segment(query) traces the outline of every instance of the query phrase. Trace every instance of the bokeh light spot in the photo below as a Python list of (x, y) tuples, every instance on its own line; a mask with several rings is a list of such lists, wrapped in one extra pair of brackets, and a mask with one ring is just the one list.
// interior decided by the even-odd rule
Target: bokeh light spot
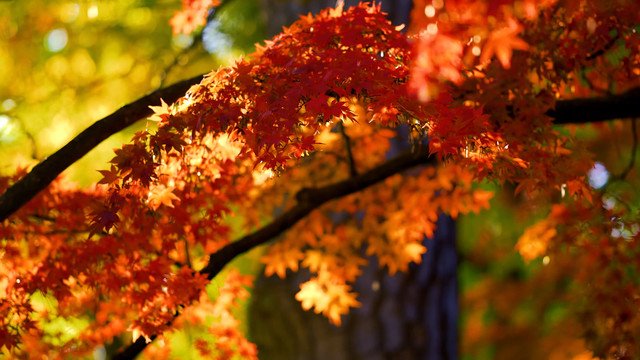
[(0, 132), (9, 124), (10, 120), (10, 118), (6, 115), (0, 115)]
[(2, 110), (5, 111), (9, 111), (13, 109), (16, 105), (15, 101), (12, 99), (7, 99), (2, 102)]
[(427, 17), (431, 17), (435, 16), (436, 11), (434, 7), (435, 6), (429, 5), (425, 7), (425, 14)]
[(230, 37), (226, 34), (221, 32), (219, 29), (221, 25), (220, 21), (216, 19), (212, 19), (206, 26), (203, 31), (203, 46), (207, 52), (214, 54), (219, 54), (224, 53), (230, 51), (232, 45), (232, 41)]
[(52, 52), (56, 52), (60, 51), (66, 47), (68, 40), (68, 36), (66, 30), (62, 28), (58, 28), (51, 31), (46, 35), (45, 45), (48, 50)]
[(16, 139), (16, 135), (15, 131), (16, 126), (12, 122), (10, 117), (6, 115), (0, 115), (0, 142), (10, 142)]
[(608, 181), (610, 175), (605, 166), (601, 162), (596, 162), (593, 167), (588, 173), (588, 179), (589, 183), (593, 188), (598, 189), (604, 186)]
[(97, 17), (99, 13), (98, 6), (94, 4), (89, 7), (87, 11), (87, 17), (92, 19)]

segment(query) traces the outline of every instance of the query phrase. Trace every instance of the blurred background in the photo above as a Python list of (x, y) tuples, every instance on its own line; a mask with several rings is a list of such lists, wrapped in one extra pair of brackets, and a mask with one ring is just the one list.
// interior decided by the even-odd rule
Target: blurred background
[[(0, 1), (0, 150), (4, 156), (0, 157), (0, 173), (12, 173), (16, 167), (33, 165), (62, 146), (90, 124), (150, 92), (180, 80), (210, 71), (253, 49), (253, 44), (265, 37), (263, 16), (258, 3), (248, 0), (233, 0), (221, 6), (205, 29), (191, 35), (173, 36), (169, 20), (181, 7), (181, 1), (164, 0), (62, 1), (27, 0), (23, 1)], [(66, 172), (66, 176), (85, 185), (99, 179), (96, 164), (106, 164), (112, 156), (111, 149), (128, 141), (135, 130), (145, 126), (142, 120), (134, 127), (112, 137)]]
[[(580, 337), (580, 328), (572, 319), (577, 309), (570, 309), (571, 263), (545, 257), (526, 264), (513, 248), (523, 229), (543, 216), (538, 205), (513, 196), (513, 188), (482, 185), (497, 192), (491, 210), (456, 220), (442, 218), (436, 239), (427, 240), (429, 250), (420, 266), (412, 266), (410, 273), (389, 277), (372, 265), (356, 288), (361, 291), (364, 306), (350, 315), (342, 328), (333, 327), (322, 317), (303, 311), (293, 296), (306, 274), (291, 275), (286, 281), (261, 277), (257, 282), (252, 303), (247, 303), (240, 318), (249, 320), (245, 330), (258, 345), (261, 359), (530, 359), (592, 359)], [(190, 35), (173, 35), (168, 20), (182, 7), (179, 0), (78, 0), (74, 1), (0, 0), (0, 174), (12, 174), (18, 166), (32, 166), (62, 146), (90, 124), (143, 95), (186, 78), (211, 71), (253, 51), (254, 44), (272, 36), (304, 14), (334, 5), (336, 1), (228, 0), (210, 14), (208, 24)], [(609, 180), (609, 168), (624, 169), (633, 151), (630, 122), (612, 122), (607, 125), (566, 128), (590, 143), (601, 162), (591, 175), (594, 187), (603, 188)], [(98, 180), (113, 155), (112, 150), (128, 140), (135, 131), (148, 125), (144, 120), (110, 138), (65, 172), (66, 176), (84, 186)], [(182, 331), (173, 335), (173, 355), (184, 359), (197, 358), (191, 342), (199, 334)], [(412, 3), (406, 0), (382, 2), (392, 21), (398, 24), (406, 22)], [(259, 249), (233, 263), (246, 273), (260, 274)], [(72, 335), (80, 330), (71, 323), (62, 321), (59, 329)], [(625, 183), (619, 184), (623, 191), (630, 191)]]

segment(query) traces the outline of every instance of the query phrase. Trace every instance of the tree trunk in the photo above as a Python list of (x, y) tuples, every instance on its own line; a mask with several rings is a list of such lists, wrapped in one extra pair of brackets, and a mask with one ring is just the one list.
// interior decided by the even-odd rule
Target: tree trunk
[[(262, 8), (268, 35), (269, 38), (282, 32), (282, 26), (288, 26), (299, 18), (299, 15), (305, 15), (309, 13), (316, 14), (321, 10), (330, 7), (335, 6), (338, 0), (261, 0)], [(381, 3), (382, 10), (388, 14), (387, 18), (391, 20), (396, 25), (408, 23), (409, 15), (412, 5), (412, 0), (386, 0)], [(355, 0), (345, 0), (344, 3), (345, 8), (356, 5), (361, 1)]]
[(438, 222), (438, 228), (433, 239), (424, 240), (428, 249), (420, 265), (412, 264), (408, 273), (400, 273), (390, 277), (386, 271), (378, 268), (377, 260), (372, 259), (354, 286), (362, 305), (343, 318), (343, 326), (337, 327), (329, 324), (327, 319), (310, 311), (303, 311), (299, 302), (293, 298), (300, 284), (309, 278), (308, 272), (290, 273), (284, 281), (276, 277), (260, 277), (253, 292), (249, 315), (250, 337), (257, 345), (260, 360), (318, 360), (429, 359), (440, 360), (457, 359), (457, 318), (458, 306), (456, 269), (455, 222), (444, 215)]

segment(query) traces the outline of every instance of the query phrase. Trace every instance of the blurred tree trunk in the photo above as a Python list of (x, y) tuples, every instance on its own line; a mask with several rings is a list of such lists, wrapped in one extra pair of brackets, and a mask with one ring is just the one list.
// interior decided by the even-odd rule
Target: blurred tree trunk
[(447, 217), (441, 217), (435, 237), (424, 241), (428, 249), (421, 264), (411, 266), (409, 272), (389, 276), (386, 271), (379, 268), (374, 258), (364, 270), (354, 287), (363, 306), (354, 309), (345, 317), (342, 327), (331, 326), (327, 319), (310, 311), (303, 311), (299, 302), (294, 299), (300, 283), (308, 280), (308, 273), (302, 272), (291, 274), (284, 280), (274, 277), (260, 277), (253, 292), (253, 302), (250, 307), (250, 338), (257, 344), (260, 360), (321, 360), (434, 359), (457, 359), (457, 260), (455, 244), (455, 222)]
[[(301, 283), (309, 279), (309, 274), (303, 271), (290, 275), (285, 279), (260, 277), (257, 281), (249, 311), (250, 338), (258, 345), (260, 360), (337, 360), (418, 359), (441, 360), (457, 359), (457, 327), (458, 305), (456, 235), (454, 221), (444, 215), (438, 222), (438, 228), (433, 239), (424, 239), (428, 250), (420, 265), (412, 264), (409, 272), (389, 276), (385, 269), (379, 269), (376, 259), (372, 259), (355, 285), (362, 307), (354, 309), (344, 318), (342, 327), (331, 326), (327, 319), (310, 311), (303, 311), (300, 304), (294, 297)], [(316, 13), (327, 7), (335, 5), (335, 0), (301, 1), (261, 0), (269, 35), (273, 36), (297, 19), (299, 14)], [(412, 4), (410, 0), (382, 1), (382, 7), (394, 24), (407, 23)], [(345, 1), (345, 7), (359, 3), (356, 1)]]
[[(337, 0), (260, 0), (262, 6), (264, 18), (269, 38), (281, 32), (283, 26), (288, 26), (299, 18), (299, 15), (305, 15), (309, 13), (316, 14), (321, 10), (336, 5)], [(409, 13), (412, 7), (412, 0), (384, 0), (382, 3), (382, 10), (388, 14), (388, 18), (396, 25), (408, 23)], [(345, 8), (356, 5), (361, 1), (354, 0), (345, 0), (344, 3)]]

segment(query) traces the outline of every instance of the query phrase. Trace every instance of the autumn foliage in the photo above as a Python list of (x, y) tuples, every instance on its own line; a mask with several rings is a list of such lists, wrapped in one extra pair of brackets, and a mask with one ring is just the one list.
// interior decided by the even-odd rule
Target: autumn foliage
[[(422, 239), (433, 234), (439, 214), (455, 216), (488, 208), (492, 193), (478, 186), (481, 181), (515, 185), (515, 191), (550, 214), (524, 231), (515, 247), (526, 261), (549, 255), (561, 266), (571, 254), (572, 271), (546, 274), (548, 283), (567, 276), (581, 285), (571, 300), (581, 306), (577, 324), (594, 356), (628, 357), (639, 352), (638, 283), (625, 279), (625, 272), (638, 272), (637, 230), (622, 241), (611, 236), (613, 229), (637, 227), (638, 214), (627, 211), (621, 202), (609, 207), (585, 180), (593, 157), (571, 133), (554, 126), (554, 110), (559, 100), (622, 93), (640, 84), (640, 39), (637, 34), (640, 15), (632, 1), (516, 1), (416, 0), (407, 32), (388, 23), (378, 5), (363, 4), (349, 9), (329, 9), (316, 16), (307, 15), (233, 65), (213, 71), (175, 103), (154, 106), (147, 128), (117, 151), (97, 185), (81, 190), (60, 178), (0, 225), (0, 345), (15, 357), (83, 355), (121, 335), (160, 342), (164, 335), (187, 324), (207, 327), (217, 342), (195, 341), (200, 352), (219, 358), (256, 358), (256, 348), (244, 339), (232, 310), (251, 283), (247, 277), (230, 271), (217, 297), (207, 296), (207, 287), (221, 269), (215, 254), (237, 254), (233, 243), (250, 244), (249, 248), (272, 240), (262, 259), (268, 276), (306, 268), (313, 274), (296, 295), (303, 308), (324, 314), (335, 324), (359, 301), (351, 286), (372, 254), (389, 273), (404, 271), (426, 251)], [(175, 32), (189, 32), (203, 24), (214, 1), (184, 1), (185, 11), (172, 19)], [(46, 325), (57, 317), (84, 319), (88, 325), (77, 337), (56, 342)], [(402, 148), (413, 153), (411, 161), (368, 184), (361, 180), (394, 160), (387, 155)], [(259, 230), (288, 216), (297, 220), (263, 238)], [(321, 196), (317, 189), (331, 190), (332, 184), (352, 186), (337, 198)], [(0, 189), (7, 189), (27, 172), (23, 169), (0, 180)], [(238, 223), (246, 236), (235, 241)], [(626, 294), (623, 302), (611, 294)]]

